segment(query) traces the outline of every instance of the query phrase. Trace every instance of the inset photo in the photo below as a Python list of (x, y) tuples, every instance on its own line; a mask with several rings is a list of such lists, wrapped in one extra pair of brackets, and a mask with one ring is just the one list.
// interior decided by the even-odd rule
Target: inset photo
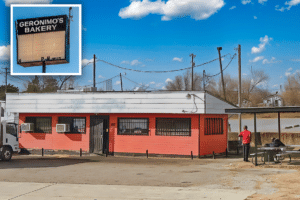
[(81, 4), (54, 4), (50, 5), (46, 4), (11, 4), (11, 16), (10, 20), (11, 30), (11, 54), (10, 58), (11, 68), (11, 75), (81, 75)]

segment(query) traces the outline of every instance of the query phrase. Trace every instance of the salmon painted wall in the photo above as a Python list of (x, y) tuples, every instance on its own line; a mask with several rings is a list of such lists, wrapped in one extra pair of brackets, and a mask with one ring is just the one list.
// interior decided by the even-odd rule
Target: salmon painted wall
[[(200, 131), (199, 128), (199, 114), (100, 114), (103, 115), (109, 115), (109, 152), (132, 153), (146, 153), (147, 149), (149, 154), (190, 155), (192, 150), (194, 156), (199, 155), (199, 149), (200, 151), (200, 155), (212, 154), (213, 150), (216, 153), (224, 153), (227, 147), (227, 115), (219, 115), (215, 114), (205, 115), (200, 115)], [(25, 132), (19, 133), (20, 137), (19, 141), (20, 145), (20, 148), (37, 149), (72, 150), (79, 150), (81, 147), (83, 151), (89, 151), (90, 121), (90, 114), (43, 114), (37, 113), (33, 114), (25, 113), (19, 113), (19, 125), (25, 122), (26, 117), (52, 117), (52, 133), (31, 133)], [(156, 121), (156, 117), (171, 118), (191, 118), (191, 136), (159, 136), (155, 135)], [(118, 118), (149, 118), (149, 135), (117, 135)], [(86, 134), (74, 134), (56, 133), (56, 125), (58, 122), (58, 117), (63, 116), (86, 117)], [(204, 135), (204, 121), (205, 117), (223, 118), (224, 135)], [(200, 142), (199, 139), (199, 130), (200, 132)]]
[[(19, 113), (19, 125), (25, 122), (26, 117), (52, 117), (52, 133), (34, 133), (30, 132), (30, 133), (22, 131), (22, 133), (19, 133), (19, 144), (20, 148), (33, 149), (38, 149), (45, 148), (43, 149), (64, 150), (80, 150), (81, 147), (83, 151), (89, 151), (89, 144), (90, 122), (90, 114), (44, 114), (36, 113), (32, 114), (26, 113)], [(74, 134), (56, 133), (56, 125), (58, 122), (58, 117), (64, 117), (62, 116), (82, 117), (86, 117), (86, 134)]]
[[(110, 148), (110, 151), (116, 152), (131, 153), (146, 153), (147, 149), (149, 154), (163, 154), (186, 155), (190, 155), (192, 150), (194, 155), (198, 155), (198, 143), (199, 131), (198, 127), (199, 121), (199, 115), (185, 114), (110, 114), (110, 135), (109, 133), (110, 140), (109, 144)], [(191, 118), (191, 136), (159, 136), (155, 135), (156, 121), (156, 117), (171, 118)], [(149, 135), (117, 135), (118, 117), (139, 118), (149, 118)]]
[[(215, 153), (224, 153), (226, 150), (227, 146), (227, 142), (228, 126), (227, 128), (228, 115), (208, 114), (204, 115), (200, 115), (200, 155), (203, 155), (212, 154), (214, 150)], [(223, 134), (219, 135), (204, 135), (204, 126), (205, 118), (223, 118)]]

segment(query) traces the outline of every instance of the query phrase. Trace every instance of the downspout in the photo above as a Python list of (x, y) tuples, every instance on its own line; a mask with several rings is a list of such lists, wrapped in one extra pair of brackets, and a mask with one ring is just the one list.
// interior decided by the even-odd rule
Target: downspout
[(200, 113), (199, 116), (199, 120), (198, 127), (199, 131), (198, 140), (198, 158), (200, 158), (200, 136), (201, 132), (200, 127)]
[(206, 92), (204, 90), (204, 114), (206, 114)]
[[(199, 159), (200, 157), (200, 139), (201, 129), (200, 124), (201, 126), (200, 122), (201, 114), (199, 114), (199, 122), (198, 127), (199, 125), (199, 132), (198, 143), (199, 155)], [(206, 93), (204, 90), (204, 114), (206, 114)]]

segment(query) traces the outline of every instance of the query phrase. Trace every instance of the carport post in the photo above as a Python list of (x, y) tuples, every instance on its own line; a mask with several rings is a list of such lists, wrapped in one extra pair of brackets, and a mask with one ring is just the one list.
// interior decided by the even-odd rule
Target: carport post
[(256, 113), (254, 113), (254, 129), (255, 139), (254, 144), (255, 142), (255, 166), (257, 166), (257, 140), (256, 125)]
[(278, 139), (280, 140), (281, 131), (280, 124), (280, 112), (278, 112), (278, 130), (279, 138)]

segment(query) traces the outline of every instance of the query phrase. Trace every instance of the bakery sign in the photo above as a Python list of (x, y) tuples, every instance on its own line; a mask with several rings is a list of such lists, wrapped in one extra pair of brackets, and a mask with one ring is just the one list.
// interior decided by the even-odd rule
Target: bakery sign
[(17, 50), (17, 63), (23, 67), (38, 66), (43, 65), (43, 61), (46, 65), (57, 64), (69, 63), (69, 34), (68, 19), (67, 15), (60, 15), (58, 16), (42, 17), (38, 18), (22, 19), (16, 21)]

